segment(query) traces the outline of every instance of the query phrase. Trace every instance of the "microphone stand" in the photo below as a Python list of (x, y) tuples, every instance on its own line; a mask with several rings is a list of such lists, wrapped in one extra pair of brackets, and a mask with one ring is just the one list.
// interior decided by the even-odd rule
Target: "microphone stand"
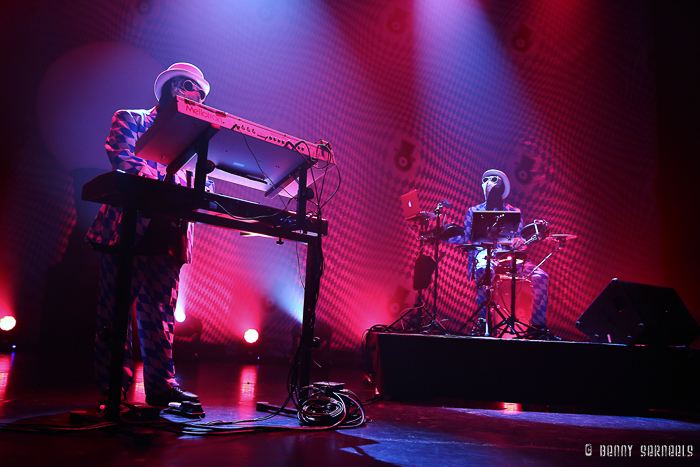
[(441, 201), (436, 207), (434, 211), (436, 215), (436, 226), (435, 231), (439, 235), (434, 240), (434, 253), (435, 269), (433, 285), (433, 300), (432, 313), (429, 313), (431, 320), (431, 322), (428, 328), (428, 332), (435, 331), (442, 333), (447, 333), (447, 330), (437, 318), (438, 287), (439, 271), (439, 246), (441, 242), (437, 240), (442, 230), (441, 215), (441, 210), (445, 207)]
[[(414, 317), (417, 324), (415, 328), (410, 328), (412, 319), (408, 322), (409, 326), (409, 329), (400, 329), (403, 331), (413, 330), (420, 331), (422, 324), (424, 310), (426, 310), (426, 304), (423, 298), (423, 289), (418, 289), (416, 292), (416, 299), (413, 306), (404, 311), (398, 318), (387, 327), (389, 329), (394, 329), (397, 324), (401, 322), (405, 322), (406, 316), (413, 312), (414, 312), (418, 315)], [(427, 216), (422, 217), (420, 225), (419, 242), (419, 256), (423, 249), (425, 240), (424, 234), (428, 231), (429, 219)]]

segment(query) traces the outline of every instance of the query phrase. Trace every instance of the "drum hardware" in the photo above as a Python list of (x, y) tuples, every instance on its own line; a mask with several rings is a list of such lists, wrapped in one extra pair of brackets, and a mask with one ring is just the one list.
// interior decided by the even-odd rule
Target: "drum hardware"
[[(441, 241), (436, 240), (433, 245), (434, 249), (434, 256), (435, 268), (433, 286), (432, 292), (433, 296), (432, 313), (425, 307), (426, 313), (431, 322), (426, 329), (427, 332), (435, 332), (443, 334), (447, 334), (447, 330), (437, 318), (438, 289), (439, 269), (439, 262), (440, 258), (439, 253), (439, 248)], [(439, 238), (446, 233), (442, 226), (441, 210), (450, 208), (451, 206), (445, 199), (444, 201), (439, 202), (433, 212), (436, 214), (436, 232), (439, 232), (436, 238)], [(422, 300), (421, 293), (419, 290), (419, 299)]]
[[(568, 240), (575, 239), (576, 235), (568, 234), (550, 234), (549, 222), (542, 220), (537, 220), (520, 230), (524, 240), (523, 244), (516, 248), (512, 248), (504, 252), (494, 253), (500, 247), (497, 238), (498, 234), (494, 233), (491, 242), (472, 243), (459, 247), (463, 251), (469, 253), (486, 249), (486, 269), (483, 276), (477, 282), (477, 287), (483, 287), (486, 291), (486, 299), (472, 314), (461, 328), (460, 333), (470, 324), (475, 328), (479, 328), (479, 322), (475, 321), (481, 312), (486, 308), (486, 318), (483, 335), (501, 338), (506, 334), (511, 334), (516, 337), (521, 338), (542, 334), (541, 329), (519, 320), (516, 314), (516, 284), (520, 282), (529, 281), (533, 273), (538, 269), (555, 253), (563, 248)], [(518, 268), (522, 266), (527, 259), (525, 251), (520, 250), (526, 246), (544, 240), (550, 240), (556, 243), (555, 249), (551, 252), (527, 275), (518, 274)], [(510, 281), (510, 309), (508, 314), (504, 313), (493, 298), (497, 288), (500, 292), (501, 277), (508, 277)], [(547, 330), (545, 338), (549, 340), (559, 340)], [(500, 316), (502, 321), (495, 323), (493, 319)], [(493, 273), (490, 265), (494, 264)], [(492, 274), (497, 277), (493, 280)]]
[(555, 248), (536, 266), (533, 269), (526, 277), (529, 279), (535, 271), (536, 271), (552, 256), (557, 252), (563, 249), (566, 245), (567, 240), (575, 239), (578, 236), (571, 234), (553, 234), (547, 238), (556, 242)]
[[(509, 270), (511, 285), (510, 295), (511, 301), (510, 306), (509, 315), (505, 317), (501, 314), (502, 321), (494, 326), (495, 329), (499, 329), (500, 333), (497, 337), (501, 338), (508, 333), (518, 338), (526, 337), (531, 330), (536, 329), (528, 323), (524, 323), (517, 318), (516, 311), (516, 285), (518, 280), (524, 280), (523, 276), (517, 276), (518, 254), (523, 252), (514, 251), (509, 255), (510, 270)], [(524, 264), (525, 259), (523, 258), (520, 264)]]
[[(491, 336), (492, 322), (492, 310), (498, 310), (497, 305), (492, 300), (492, 293), (493, 295), (491, 268), (492, 252), (497, 243), (487, 243), (479, 244), (471, 243), (469, 249), (462, 247), (462, 251), (469, 252), (479, 249), (486, 249), (486, 267), (484, 275), (477, 281), (477, 287), (486, 289), (486, 298), (477, 309), (473, 311), (464, 324), (460, 328), (457, 333), (460, 334), (470, 325), (474, 328), (478, 329), (478, 333), (486, 337)], [(486, 319), (479, 318), (482, 310), (486, 309)]]
[(570, 234), (553, 234), (548, 237), (549, 239), (554, 240), (560, 242), (566, 242), (567, 240), (576, 239), (577, 237), (576, 235)]
[[(568, 234), (555, 234), (549, 235), (549, 224), (545, 221), (535, 221), (531, 226), (539, 225), (538, 230), (534, 233), (530, 232), (530, 237), (525, 243), (525, 245), (539, 241), (543, 239), (551, 239), (556, 242), (556, 247), (536, 266), (532, 270), (529, 274), (522, 276), (517, 276), (517, 252), (511, 255), (511, 266), (510, 270), (511, 288), (511, 299), (510, 316), (494, 327), (506, 326), (498, 337), (502, 337), (508, 328), (512, 329), (512, 334), (518, 337), (527, 337), (535, 336), (543, 338), (547, 340), (560, 340), (547, 329), (543, 332), (542, 329), (534, 327), (528, 323), (523, 323), (516, 318), (516, 280), (530, 280), (531, 276), (553, 255), (565, 247), (567, 240), (576, 238), (576, 235)], [(525, 328), (523, 332), (515, 332), (515, 324), (519, 324)]]
[(438, 236), (438, 241), (446, 241), (454, 237), (463, 236), (465, 232), (464, 227), (459, 225), (455, 223), (449, 223), (444, 226), (441, 233)]
[(510, 274), (511, 267), (510, 265), (513, 255), (516, 259), (516, 265), (521, 266), (526, 261), (527, 257), (526, 252), (518, 250), (513, 250), (505, 252), (495, 254), (494, 264), (495, 262), (494, 273), (497, 275), (506, 275)]
[[(525, 278), (520, 274), (516, 277), (515, 284), (516, 285), (515, 308), (513, 308), (513, 299), (512, 289), (513, 281), (510, 274), (499, 274), (495, 275), (494, 288), (497, 303), (511, 311), (515, 310), (514, 314), (517, 321), (514, 325), (520, 329), (524, 328), (527, 333), (527, 329), (523, 323), (529, 323), (531, 317), (533, 305), (533, 289), (531, 281)], [(511, 333), (507, 330), (498, 337), (520, 337), (520, 336), (509, 334)]]
[[(483, 336), (490, 337), (497, 329), (495, 321), (499, 315), (504, 319), (499, 325), (507, 321), (498, 306), (493, 299), (494, 298), (493, 275), (491, 265), (495, 263), (494, 252), (499, 249), (499, 245), (510, 243), (514, 238), (520, 222), (520, 212), (514, 211), (475, 211), (472, 223), (469, 248), (463, 248), (463, 251), (473, 252), (477, 250), (477, 246), (481, 249), (486, 251), (486, 269), (478, 284), (486, 290), (486, 299), (470, 316), (458, 332), (461, 333), (468, 326), (479, 327), (481, 322), (478, 318), (481, 312), (485, 310), (486, 318), (484, 322)], [(512, 262), (516, 262), (516, 255), (513, 251)]]
[(438, 226), (434, 228), (421, 233), (418, 238), (428, 243), (443, 242), (451, 238), (464, 235), (464, 228), (454, 223), (449, 223), (442, 227), (440, 226), (438, 220)]
[[(452, 207), (446, 200), (442, 200), (436, 207), (432, 213), (420, 216), (420, 231), (418, 235), (419, 243), (419, 253), (414, 270), (414, 287), (416, 291), (416, 301), (412, 307), (404, 311), (388, 328), (393, 328), (399, 323), (405, 320), (406, 316), (413, 311), (416, 315), (411, 321), (416, 324), (409, 323), (410, 327), (422, 332), (447, 334), (447, 330), (437, 316), (439, 265), (440, 256), (439, 251), (439, 244), (453, 237), (464, 235), (464, 228), (454, 223), (449, 223), (442, 226), (441, 210)], [(426, 269), (421, 275), (434, 275), (432, 292), (433, 300), (432, 307), (428, 306), (423, 296), (423, 292), (429, 285), (429, 281), (421, 281), (419, 286), (415, 280), (419, 268)], [(422, 253), (425, 246), (433, 246), (433, 259)], [(434, 218), (436, 219), (436, 227), (428, 229), (429, 221)], [(429, 321), (428, 325), (422, 325), (426, 316)], [(429, 265), (430, 271), (420, 265)]]
[(549, 236), (549, 232), (550, 228), (549, 223), (545, 220), (534, 220), (533, 223), (529, 224), (525, 226), (521, 229), (521, 237), (525, 240), (526, 244), (534, 243), (547, 238)]
[[(484, 245), (487, 251), (486, 262), (486, 268), (484, 274), (477, 282), (477, 287), (485, 288), (487, 295), (486, 300), (474, 311), (459, 331), (461, 333), (470, 323), (476, 328), (480, 328), (480, 321), (484, 320), (484, 336), (501, 338), (506, 334), (511, 334), (520, 338), (524, 337), (532, 326), (519, 320), (516, 315), (516, 284), (526, 278), (517, 274), (517, 266), (523, 264), (526, 258), (523, 252), (513, 250), (506, 253), (507, 257), (500, 260), (494, 260), (491, 256), (490, 250), (494, 247), (490, 245)], [(504, 312), (494, 299), (494, 295), (502, 282), (501, 277), (508, 277), (511, 283), (510, 297), (511, 301), (508, 313)], [(483, 309), (486, 309), (486, 319), (477, 318)], [(491, 264), (492, 260), (496, 265), (492, 271)], [(500, 322), (496, 321), (500, 316)]]

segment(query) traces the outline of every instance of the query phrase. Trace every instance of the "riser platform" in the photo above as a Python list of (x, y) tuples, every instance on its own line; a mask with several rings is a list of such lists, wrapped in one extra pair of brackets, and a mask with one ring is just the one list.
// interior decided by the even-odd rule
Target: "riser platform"
[(700, 350), (682, 347), (660, 347), (557, 341), (534, 341), (530, 340), (412, 334), (372, 333), (367, 334), (366, 354), (377, 389), (386, 399), (397, 400), (457, 399), (475, 401), (493, 401), (543, 405), (656, 409), (697, 411), (700, 406)]

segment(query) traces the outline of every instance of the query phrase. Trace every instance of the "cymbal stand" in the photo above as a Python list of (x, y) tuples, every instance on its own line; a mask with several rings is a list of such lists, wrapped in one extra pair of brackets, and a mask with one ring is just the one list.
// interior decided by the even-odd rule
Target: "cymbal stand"
[(566, 242), (565, 238), (560, 240), (555, 240), (557, 244), (554, 250), (551, 252), (536, 266), (533, 269), (525, 278), (530, 278), (534, 272), (540, 268), (549, 258), (562, 249), (566, 246)]
[[(435, 268), (432, 293), (433, 297), (432, 312), (427, 311), (427, 314), (431, 321), (427, 329), (428, 332), (432, 332), (447, 333), (447, 330), (437, 318), (438, 289), (439, 267), (439, 246), (441, 242), (436, 238), (434, 238), (434, 256)], [(442, 202), (437, 205), (434, 211), (436, 215), (436, 225), (435, 230), (439, 235), (442, 230), (441, 213), (443, 206)]]
[[(530, 331), (539, 330), (528, 323), (524, 323), (518, 320), (515, 313), (516, 307), (516, 291), (517, 267), (517, 259), (515, 254), (511, 254), (511, 261), (510, 275), (511, 281), (511, 293), (510, 316), (497, 325), (496, 328), (508, 326), (502, 330), (498, 337), (502, 337), (509, 329), (512, 334), (519, 338), (526, 337)], [(534, 267), (530, 273), (526, 276), (521, 277), (520, 279), (529, 279), (532, 275), (537, 270), (552, 256), (566, 246), (566, 238), (559, 240), (555, 240), (557, 244), (554, 250), (547, 255), (538, 265)], [(521, 325), (525, 329), (522, 331), (517, 331), (515, 324)], [(547, 339), (551, 338), (548, 330), (547, 332)], [(555, 340), (559, 339), (552, 335)]]
[[(387, 327), (389, 329), (394, 329), (397, 324), (406, 320), (407, 315), (415, 311), (418, 315), (415, 321), (417, 321), (416, 327), (411, 324), (412, 319), (408, 321), (410, 327), (407, 329), (402, 328), (401, 330), (411, 331), (410, 330), (420, 331), (422, 328), (423, 315), (427, 310), (427, 305), (424, 300), (422, 290), (420, 289), (416, 291), (416, 299), (413, 306), (404, 311), (400, 316)], [(429, 222), (429, 217), (423, 217), (420, 224), (421, 229), (418, 235), (419, 241), (419, 252), (418, 256), (420, 257), (426, 242), (426, 232), (428, 232)]]
[(426, 304), (423, 299), (421, 291), (416, 291), (416, 300), (413, 306), (407, 309), (393, 322), (387, 326), (387, 329), (394, 329), (397, 324), (401, 322), (406, 320), (407, 315), (408, 315), (412, 312), (416, 311), (419, 315), (417, 319), (418, 323), (417, 327), (413, 327), (411, 323), (412, 320), (408, 320), (409, 328), (402, 328), (401, 331), (409, 331), (413, 330), (418, 331), (422, 328), (421, 323), (423, 318), (423, 314), (426, 308)]

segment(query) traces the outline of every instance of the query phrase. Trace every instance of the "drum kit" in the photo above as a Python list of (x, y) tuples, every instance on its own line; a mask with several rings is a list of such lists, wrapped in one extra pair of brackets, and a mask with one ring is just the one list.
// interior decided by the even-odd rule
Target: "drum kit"
[[(514, 241), (520, 221), (520, 213), (507, 211), (475, 211), (469, 243), (458, 246), (463, 252), (475, 255), (485, 250), (486, 269), (477, 285), (485, 290), (486, 298), (456, 333), (462, 335), (467, 328), (467, 335), (478, 335), (501, 338), (521, 338), (533, 336), (539, 330), (529, 324), (533, 297), (530, 278), (545, 262), (578, 236), (570, 234), (552, 234), (549, 223), (544, 220), (536, 220), (520, 229), (521, 245)], [(437, 315), (439, 246), (450, 239), (464, 236), (465, 231), (462, 226), (452, 223), (441, 225), (440, 205), (437, 206), (435, 216), (427, 216), (422, 219), (419, 233), (420, 251), (414, 274), (414, 287), (417, 293), (417, 302), (388, 327), (393, 328), (411, 312), (416, 312), (418, 319), (413, 321), (413, 328), (428, 333), (448, 333)], [(522, 266), (528, 258), (524, 247), (541, 242), (551, 243), (552, 249), (541, 262), (525, 274)], [(427, 288), (433, 273), (432, 307), (428, 307), (422, 294), (423, 289)], [(429, 257), (422, 252), (431, 246), (434, 258)], [(429, 221), (437, 218), (437, 226), (428, 230)], [(416, 275), (428, 276), (427, 281), (416, 281)], [(419, 270), (419, 264), (430, 264), (428, 270)]]
[[(487, 337), (508, 338), (521, 338), (534, 336), (559, 340), (549, 333), (533, 326), (529, 323), (532, 310), (533, 293), (530, 278), (551, 256), (565, 247), (568, 240), (576, 239), (576, 235), (568, 234), (551, 234), (549, 223), (544, 220), (536, 220), (521, 229), (520, 236), (524, 242), (520, 245), (499, 243), (495, 236), (461, 247), (466, 251), (477, 251), (486, 250), (486, 268), (483, 276), (478, 284), (486, 293), (486, 298), (472, 314), (461, 328), (460, 332), (471, 325), (472, 335), (482, 335)], [(523, 266), (528, 257), (523, 248), (529, 245), (546, 241), (553, 242), (553, 247), (549, 254), (525, 275)], [(483, 314), (486, 318), (478, 318)]]

